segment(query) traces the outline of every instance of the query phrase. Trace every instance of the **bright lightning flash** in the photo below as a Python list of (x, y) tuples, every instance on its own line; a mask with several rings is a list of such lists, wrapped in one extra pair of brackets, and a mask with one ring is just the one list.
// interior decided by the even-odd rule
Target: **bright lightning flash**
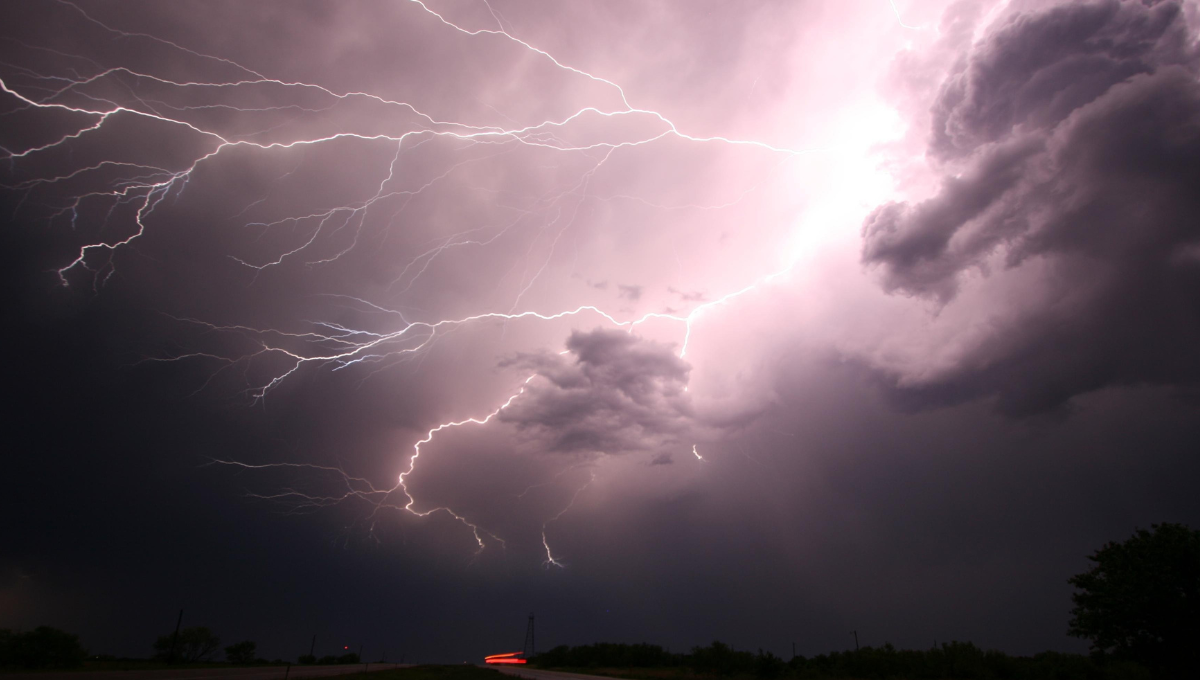
[[(103, 67), (82, 56), (68, 54), (86, 74), (50, 75), (24, 69), (16, 80), (0, 78), (0, 91), (21, 109), (59, 119), (75, 117), (86, 122), (52, 140), (22, 149), (0, 149), (13, 168), (89, 139), (118, 121), (130, 119), (166, 127), (193, 140), (200, 151), (177, 168), (138, 164), (114, 159), (88, 163), (71, 171), (23, 180), (8, 189), (27, 193), (59, 187), (68, 195), (53, 211), (52, 219), (69, 216), (72, 226), (86, 214), (84, 206), (107, 205), (110, 216), (120, 208), (132, 216), (125, 234), (84, 244), (57, 271), (63, 285), (84, 272), (97, 290), (116, 272), (116, 256), (153, 228), (156, 211), (167, 199), (181, 195), (197, 169), (240, 148), (271, 152), (351, 140), (396, 147), (392, 162), (363, 199), (331, 208), (248, 225), (265, 230), (281, 227), (309, 230), (299, 243), (263, 260), (234, 256), (239, 265), (260, 273), (294, 259), (315, 266), (336, 260), (357, 246), (367, 216), (399, 202), (400, 208), (476, 160), (466, 159), (413, 188), (401, 189), (395, 177), (401, 156), (434, 139), (498, 156), (525, 147), (588, 159), (577, 181), (564, 191), (547, 193), (496, 226), (471, 229), (443, 239), (405, 265), (392, 285), (409, 290), (435, 260), (463, 247), (486, 247), (534, 212), (545, 217), (546, 230), (553, 235), (549, 255), (529, 269), (509, 311), (486, 310), (456, 318), (409, 321), (403, 312), (357, 297), (333, 296), (343, 303), (399, 320), (393, 329), (381, 332), (320, 320), (304, 331), (217, 324), (194, 318), (176, 319), (214, 334), (248, 339), (256, 349), (245, 353), (187, 352), (149, 359), (153, 361), (205, 360), (220, 363), (217, 373), (269, 359), (281, 368), (247, 390), (253, 401), (259, 401), (305, 366), (340, 370), (366, 364), (385, 365), (420, 354), (445, 333), (462, 326), (487, 321), (549, 321), (579, 316), (630, 331), (652, 319), (679, 325), (681, 358), (687, 354), (697, 319), (787, 273), (789, 268), (762, 276), (685, 312), (666, 311), (628, 317), (587, 304), (550, 312), (519, 310), (523, 297), (545, 271), (561, 239), (577, 218), (579, 196), (587, 196), (592, 178), (616, 152), (673, 141), (701, 145), (723, 145), (771, 157), (776, 167), (815, 149), (790, 149), (755, 140), (686, 134), (663, 112), (634, 106), (627, 91), (612, 80), (571, 65), (508, 30), (495, 11), (499, 29), (468, 29), (420, 0), (409, 0), (412, 20), (474, 40), (502, 41), (564, 74), (609, 91), (622, 106), (588, 105), (562, 117), (506, 127), (440, 119), (409, 103), (366, 92), (338, 91), (319, 84), (274, 78), (242, 64), (147, 34), (126, 32), (103, 23), (69, 0), (58, 0), (96, 28), (120, 40), (143, 41), (239, 75), (228, 79), (183, 80), (125, 67)], [(257, 86), (319, 104), (280, 106), (304, 113), (318, 113), (343, 103), (361, 102), (395, 112), (394, 132), (361, 132), (346, 128), (329, 134), (256, 142), (256, 134), (232, 135), (196, 121), (194, 111), (220, 109), (243, 113), (262, 110), (222, 103), (216, 96), (246, 91)], [(447, 429), (487, 425), (519, 399), (536, 375), (532, 375), (498, 407), (480, 416), (453, 419), (432, 427), (415, 445), (394, 485), (383, 488), (333, 467), (288, 463), (253, 465), (224, 459), (213, 462), (251, 469), (292, 467), (340, 477), (343, 492), (321, 497), (290, 488), (264, 498), (296, 503), (298, 507), (322, 507), (355, 498), (369, 502), (376, 514), (386, 507), (421, 517), (445, 513), (470, 529), (480, 550), (503, 539), (449, 507), (422, 508), (407, 485), (426, 446)], [(597, 477), (594, 471), (563, 508), (540, 526), (546, 566), (563, 567), (547, 540), (547, 528), (562, 517)], [(175, 106), (136, 95), (139, 85), (188, 95), (201, 105)], [(354, 235), (340, 252), (315, 254), (315, 244), (336, 231)], [(123, 86), (135, 94), (128, 101), (101, 94)], [(641, 133), (630, 136), (628, 123), (641, 121)], [(672, 207), (628, 197), (662, 209)], [(698, 461), (705, 460), (694, 445), (691, 451)], [(724, 205), (686, 207), (720, 210)]]

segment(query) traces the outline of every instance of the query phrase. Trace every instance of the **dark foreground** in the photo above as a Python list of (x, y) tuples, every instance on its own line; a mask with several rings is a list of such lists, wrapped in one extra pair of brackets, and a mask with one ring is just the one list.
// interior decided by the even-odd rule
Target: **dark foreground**
[(503, 674), (528, 680), (610, 680), (611, 676), (593, 675), (568, 671), (550, 670), (534, 667), (513, 665), (515, 666), (502, 666), (495, 668)]
[[(796, 656), (786, 661), (769, 652), (737, 650), (724, 643), (714, 642), (707, 647), (695, 647), (688, 653), (673, 653), (657, 645), (604, 643), (573, 647), (559, 646), (537, 656), (537, 667), (628, 680), (843, 680), (849, 678), (879, 678), (911, 680), (944, 680), (948, 678), (963, 680), (1142, 680), (1150, 677), (1149, 669), (1127, 661), (1054, 652), (1044, 652), (1029, 656), (1014, 656), (995, 650), (982, 649), (968, 642), (948, 642), (923, 650), (898, 649), (891, 645), (817, 655), (812, 657)], [(1177, 677), (1181, 674), (1164, 673), (1162, 677)], [(1190, 672), (1180, 677), (1193, 677)]]
[[(385, 680), (387, 674), (407, 669), (400, 664), (360, 664), (349, 665), (316, 665), (262, 666), (234, 668), (217, 667), (201, 668), (172, 668), (149, 670), (90, 671), (86, 670), (4, 673), (0, 675), (3, 680), (279, 680), (297, 678), (305, 679), (336, 676), (351, 678), (357, 675), (369, 675), (372, 680)], [(404, 676), (404, 680), (419, 680), (415, 677)]]

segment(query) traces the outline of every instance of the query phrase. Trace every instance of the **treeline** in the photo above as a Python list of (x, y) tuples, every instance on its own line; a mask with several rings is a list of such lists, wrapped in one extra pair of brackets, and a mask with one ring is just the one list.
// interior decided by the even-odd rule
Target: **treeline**
[[(90, 656), (80, 643), (78, 636), (52, 627), (42, 626), (26, 632), (0, 629), (0, 670), (34, 670), (52, 668), (70, 668), (86, 664), (89, 670), (119, 671), (140, 669), (163, 664), (170, 665), (181, 664), (193, 666), (203, 666), (220, 663), (213, 659), (220, 649), (221, 639), (206, 626), (189, 627), (159, 636), (153, 645), (154, 653), (152, 659), (130, 658), (118, 658), (105, 654)], [(258, 656), (256, 643), (251, 640), (244, 640), (224, 647), (225, 663), (237, 666), (268, 665), (282, 665), (287, 662), (277, 658), (270, 661)], [(361, 664), (359, 653), (321, 656), (303, 655), (298, 658), (298, 664), (330, 665)]]
[(941, 679), (946, 678), (1091, 680), (1125, 678), (1149, 678), (1149, 673), (1139, 666), (1076, 654), (1045, 652), (1028, 657), (1012, 656), (998, 651), (981, 649), (968, 642), (945, 643), (926, 650), (900, 650), (889, 644), (852, 651), (823, 654), (808, 658), (799, 655), (787, 661), (769, 652), (739, 651), (719, 641), (705, 647), (695, 647), (688, 653), (672, 653), (657, 645), (605, 643), (575, 647), (560, 646), (538, 655), (533, 661), (538, 667), (568, 669), (603, 669), (635, 677), (638, 669), (660, 669), (645, 675), (657, 678), (670, 676), (662, 670), (674, 669), (679, 676), (735, 676), (765, 678), (881, 678)]
[(30, 631), (20, 632), (0, 628), (0, 669), (23, 669), (66, 668), (76, 666), (82, 663), (87, 654), (76, 636), (54, 628), (43, 626)]
[[(168, 664), (183, 663), (189, 664), (210, 663), (220, 647), (221, 640), (212, 630), (205, 626), (197, 626), (183, 629), (158, 637), (153, 646), (155, 651), (154, 659)], [(227, 663), (239, 665), (282, 663), (279, 659), (273, 662), (257, 657), (257, 644), (249, 639), (223, 647)]]
[(302, 665), (309, 664), (324, 665), (355, 664), (362, 663), (359, 654), (355, 653), (350, 653), (342, 655), (326, 655), (319, 658), (313, 655), (303, 655), (298, 658), (298, 663)]

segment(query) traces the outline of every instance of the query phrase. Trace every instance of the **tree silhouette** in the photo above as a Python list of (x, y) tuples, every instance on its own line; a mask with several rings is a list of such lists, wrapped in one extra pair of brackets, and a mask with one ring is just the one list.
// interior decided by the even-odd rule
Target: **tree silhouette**
[(1069, 583), (1077, 588), (1068, 633), (1090, 640), (1094, 651), (1145, 664), (1158, 676), (1174, 676), (1200, 666), (1200, 544), (1200, 533), (1182, 525), (1165, 523), (1152, 526), (1151, 530), (1140, 529), (1123, 543), (1110, 542), (1087, 558), (1095, 564), (1090, 570), (1069, 579)]
[(256, 655), (256, 643), (248, 640), (237, 643), (224, 647), (227, 662), (237, 664), (250, 664), (254, 663)]
[(156, 658), (169, 661), (178, 660), (187, 663), (209, 660), (220, 646), (220, 639), (209, 628), (200, 626), (180, 630), (177, 637), (173, 634), (169, 634), (159, 637), (154, 644)]

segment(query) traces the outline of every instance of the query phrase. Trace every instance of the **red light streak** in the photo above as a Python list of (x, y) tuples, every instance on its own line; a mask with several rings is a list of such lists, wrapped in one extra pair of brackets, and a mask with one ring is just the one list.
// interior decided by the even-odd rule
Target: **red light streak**
[(515, 658), (524, 652), (513, 652), (511, 653), (506, 653), (493, 655), (485, 657), (485, 664), (524, 664), (528, 662), (525, 659)]

